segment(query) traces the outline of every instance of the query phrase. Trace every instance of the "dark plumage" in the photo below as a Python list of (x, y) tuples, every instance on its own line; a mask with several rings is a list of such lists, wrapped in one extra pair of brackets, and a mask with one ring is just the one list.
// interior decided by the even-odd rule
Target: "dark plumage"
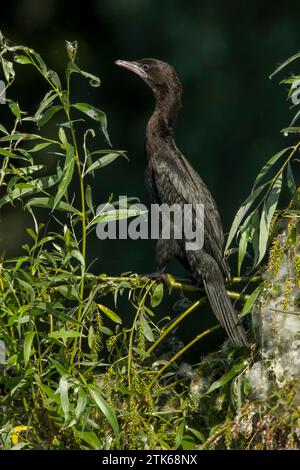
[[(216, 316), (227, 332), (232, 342), (238, 345), (247, 345), (246, 336), (243, 329), (238, 323), (238, 319), (225, 289), (224, 279), (230, 275), (228, 265), (224, 256), (223, 249), (224, 238), (219, 213), (215, 202), (208, 188), (188, 161), (177, 148), (172, 136), (172, 129), (181, 105), (181, 97), (182, 87), (175, 71), (169, 64), (155, 59), (144, 59), (132, 62), (118, 60), (116, 64), (128, 69), (138, 75), (152, 88), (156, 103), (155, 109), (147, 125), (145, 146), (146, 150), (146, 184), (150, 195), (151, 203), (163, 204), (192, 204), (194, 209), (196, 204), (204, 204), (204, 245), (202, 249), (194, 251), (186, 250), (185, 239), (179, 240), (159, 240), (156, 249), (156, 259), (160, 268), (164, 268), (174, 255), (192, 275), (199, 284), (203, 283), (210, 304)], [(190, 223), (194, 225), (195, 211)]]

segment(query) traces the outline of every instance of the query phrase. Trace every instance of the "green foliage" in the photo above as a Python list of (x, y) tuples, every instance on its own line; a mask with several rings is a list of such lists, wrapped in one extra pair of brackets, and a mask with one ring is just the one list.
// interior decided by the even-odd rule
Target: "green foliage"
[[(287, 147), (280, 151), (270, 158), (260, 171), (254, 182), (251, 193), (237, 212), (233, 222), (228, 236), (225, 250), (228, 251), (235, 237), (239, 240), (238, 251), (238, 273), (240, 274), (241, 269), (249, 244), (254, 255), (252, 265), (254, 269), (261, 263), (265, 256), (269, 240), (274, 219), (280, 214), (287, 211), (279, 211), (278, 206), (283, 189), (286, 183), (293, 197), (297, 189), (294, 178), (292, 169), (292, 165), (296, 163), (300, 145), (297, 141), (294, 145)], [(293, 126), (300, 116), (299, 101), (297, 98), (294, 107), (296, 107), (296, 113), (293, 118), (289, 127), (282, 129), (283, 136), (288, 137), (289, 133), (300, 134), (300, 128)], [(287, 79), (282, 80), (282, 83), (289, 85), (289, 99), (293, 96), (298, 97), (299, 75), (293, 75)], [(288, 59), (276, 69), (270, 78), (279, 72), (292, 62), (300, 57), (298, 53)]]
[[(52, 71), (36, 51), (24, 46), (12, 46), (0, 35), (0, 56), (7, 89), (13, 85), (18, 67), (29, 66), (39, 74), (49, 88), (32, 116), (25, 112), (17, 102), (9, 98), (8, 105), (11, 115), (11, 129), (0, 126), (1, 188), (0, 205), (21, 206), (32, 218), (32, 226), (26, 230), (30, 238), (22, 256), (14, 259), (2, 259), (0, 266), (0, 339), (6, 347), (6, 362), (0, 365), (0, 408), (5, 411), (0, 415), (0, 447), (6, 449), (125, 449), (161, 449), (231, 448), (237, 445), (235, 422), (237, 409), (248, 410), (252, 406), (247, 383), (247, 374), (257, 353), (241, 350), (225, 343), (221, 351), (206, 355), (199, 364), (191, 366), (182, 362), (181, 355), (205, 336), (218, 329), (218, 325), (198, 334), (184, 347), (174, 345), (175, 336), (164, 348), (159, 348), (179, 323), (205, 302), (204, 296), (188, 306), (178, 317), (170, 321), (168, 316), (158, 323), (154, 313), (161, 305), (167, 290), (160, 282), (136, 275), (126, 275), (118, 277), (92, 273), (87, 265), (87, 238), (98, 223), (135, 216), (141, 213), (133, 204), (128, 210), (120, 207), (96, 213), (91, 183), (95, 173), (126, 154), (123, 150), (89, 149), (90, 141), (99, 131), (110, 146), (106, 115), (101, 109), (87, 103), (73, 103), (72, 92), (77, 74), (88, 80), (91, 86), (101, 86), (99, 78), (81, 69), (76, 62), (77, 43), (66, 42), (68, 60), (64, 78)], [(238, 234), (239, 242), (238, 267), (240, 271), (250, 244), (254, 253), (253, 266), (258, 266), (263, 259), (278, 210), (279, 199), (285, 180), (292, 192), (294, 203), (281, 215), (298, 218), (297, 193), (291, 165), (298, 149), (297, 144), (280, 152), (269, 160), (256, 179), (252, 192), (236, 215), (227, 242), (228, 248)], [(247, 315), (253, 311), (264, 285), (255, 286), (259, 278), (235, 280), (255, 284), (251, 296), (230, 291), (231, 297), (245, 303), (241, 315)], [(189, 283), (181, 283), (169, 276), (169, 294), (179, 289), (204, 294), (201, 289)], [(39, 221), (40, 210), (44, 210), (57, 222), (57, 229), (52, 231)], [(275, 269), (279, 269), (282, 252), (273, 242), (270, 259)], [(57, 126), (54, 138), (46, 131), (55, 117)], [(289, 155), (276, 172), (275, 167), (288, 151)], [(299, 259), (295, 257), (295, 272), (299, 275)], [(241, 439), (239, 445), (244, 448), (252, 443)], [(297, 241), (297, 234), (291, 231), (290, 238)]]

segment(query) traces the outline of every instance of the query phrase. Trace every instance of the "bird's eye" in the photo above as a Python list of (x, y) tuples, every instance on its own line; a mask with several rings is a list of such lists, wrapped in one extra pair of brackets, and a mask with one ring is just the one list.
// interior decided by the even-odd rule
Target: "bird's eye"
[(148, 64), (143, 64), (143, 66), (142, 66), (144, 71), (148, 71), (150, 67), (149, 66)]

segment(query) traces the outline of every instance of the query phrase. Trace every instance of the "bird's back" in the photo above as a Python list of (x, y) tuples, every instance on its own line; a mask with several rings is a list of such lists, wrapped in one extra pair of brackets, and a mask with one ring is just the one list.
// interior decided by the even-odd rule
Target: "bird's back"
[[(146, 173), (146, 182), (151, 198), (151, 202), (164, 203), (169, 205), (178, 204), (191, 204), (193, 208), (193, 219), (196, 213), (196, 204), (203, 204), (204, 208), (204, 243), (203, 250), (213, 257), (219, 265), (225, 277), (229, 276), (228, 266), (223, 254), (223, 246), (224, 240), (222, 226), (218, 210), (213, 197), (205, 184), (197, 172), (185, 157), (181, 153), (176, 146), (172, 138), (164, 143), (166, 144), (161, 143), (154, 151), (153, 146), (150, 152), (146, 145), (146, 152), (148, 151), (152, 158), (147, 158)], [(191, 225), (195, 226), (195, 219), (191, 221)]]

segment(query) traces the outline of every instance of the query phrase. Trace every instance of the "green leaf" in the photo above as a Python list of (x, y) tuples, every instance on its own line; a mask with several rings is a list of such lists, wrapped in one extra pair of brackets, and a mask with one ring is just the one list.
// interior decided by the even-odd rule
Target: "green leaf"
[(98, 308), (114, 322), (120, 324), (122, 323), (122, 320), (117, 314), (107, 307), (101, 304), (97, 304)]
[(10, 82), (11, 78), (13, 80), (15, 76), (15, 72), (13, 67), (13, 63), (4, 59), (5, 58), (1, 57), (2, 65), (3, 70), (5, 78), (7, 82)]
[[(29, 201), (26, 205), (26, 207), (31, 207), (33, 206), (54, 209), (54, 198), (45, 197), (43, 198), (34, 198)], [(66, 202), (60, 201), (55, 208), (57, 210), (79, 214), (78, 210)], [(1, 199), (0, 201), (0, 206), (1, 204)]]
[(277, 162), (282, 155), (283, 155), (289, 150), (293, 149), (293, 147), (289, 147), (282, 150), (273, 156), (272, 157), (263, 167), (257, 177), (254, 183), (254, 189), (261, 180), (268, 172), (273, 165)]
[(62, 178), (59, 184), (57, 193), (54, 199), (53, 207), (53, 211), (54, 210), (67, 190), (70, 183), (72, 179), (74, 167), (75, 160), (74, 159), (74, 148), (71, 144), (67, 143), (66, 146), (66, 157), (64, 166), (62, 174)]
[(55, 71), (51, 70), (47, 70), (49, 71), (46, 74), (47, 78), (51, 81), (58, 90), (62, 90), (62, 87), (60, 79), (58, 75)]
[(264, 184), (255, 189), (255, 191), (248, 196), (250, 197), (247, 198), (239, 209), (235, 216), (228, 236), (226, 245), (225, 250), (226, 253), (242, 221), (253, 203), (265, 187), (266, 185)]
[(16, 154), (11, 151), (1, 148), (0, 149), (0, 155), (4, 156), (5, 157), (16, 157)]
[(246, 362), (242, 362), (235, 365), (231, 368), (229, 372), (228, 372), (222, 377), (211, 385), (206, 393), (207, 394), (209, 394), (215, 390), (221, 387), (222, 387), (243, 370), (246, 368), (247, 364)]
[(59, 339), (76, 338), (81, 337), (85, 337), (85, 335), (79, 332), (71, 330), (58, 330), (56, 331), (51, 332), (47, 335), (51, 338)]
[(105, 113), (101, 110), (93, 106), (86, 103), (78, 103), (71, 105), (75, 108), (84, 113), (94, 120), (100, 123), (100, 126), (103, 133), (110, 146), (111, 144), (107, 130), (107, 119)]
[(96, 450), (100, 450), (104, 448), (103, 447), (100, 442), (97, 436), (94, 431), (83, 431), (75, 430), (75, 432), (81, 440), (85, 441), (86, 443), (94, 449)]
[(156, 284), (152, 292), (150, 302), (151, 306), (154, 307), (158, 306), (161, 302), (163, 297), (164, 292), (164, 288), (163, 283), (160, 283)]
[(120, 156), (124, 156), (124, 153), (123, 155), (120, 153), (110, 153), (106, 155), (102, 157), (101, 157), (94, 162), (89, 166), (85, 172), (85, 176), (86, 175), (89, 173), (104, 167), (110, 164)]
[(288, 162), (287, 169), (287, 184), (290, 191), (293, 196), (296, 191), (296, 186), (292, 170), (290, 163), (291, 162)]
[(175, 438), (175, 448), (178, 449), (182, 443), (182, 441), (184, 433), (185, 428), (185, 424), (183, 421), (179, 426), (177, 430), (177, 432)]
[(49, 90), (51, 91), (47, 92), (40, 104), (38, 109), (35, 114), (34, 117), (37, 123), (40, 120), (45, 111), (49, 106), (49, 105), (53, 103), (53, 102), (58, 96), (58, 94), (53, 90)]
[(102, 212), (94, 217), (90, 223), (89, 226), (90, 227), (94, 225), (99, 223), (103, 223), (116, 220), (127, 219), (127, 218), (139, 216), (145, 213), (146, 213), (146, 211), (142, 211), (139, 209), (134, 209), (128, 208), (130, 209), (114, 209), (103, 212)]
[(201, 443), (203, 443), (207, 440), (206, 439), (202, 433), (197, 430), (193, 428), (187, 427), (188, 432), (189, 431), (197, 437)]
[(285, 61), (278, 67), (276, 69), (269, 77), (270, 79), (276, 74), (288, 65), (293, 61), (299, 58), (300, 58), (300, 52), (297, 53), (290, 57)]
[(261, 285), (254, 290), (245, 303), (242, 311), (240, 317), (246, 316), (245, 315), (249, 312), (250, 312), (257, 299), (259, 295), (262, 290), (263, 286)]
[(93, 203), (92, 196), (92, 190), (90, 185), (87, 185), (86, 187), (85, 198), (87, 205), (92, 214), (95, 215)]
[(264, 205), (260, 221), (259, 242), (259, 256), (257, 262), (258, 265), (263, 258), (266, 252), (267, 244), (269, 236), (269, 232), (270, 224), (278, 203), (279, 197), (281, 192), (282, 182), (282, 172), (277, 178), (270, 190), (268, 197), (265, 202)]
[(24, 197), (48, 188), (56, 184), (60, 176), (58, 175), (47, 176), (42, 178), (33, 180), (30, 182), (30, 186), (25, 187), (21, 188), (17, 187), (9, 194), (4, 195), (0, 200), (0, 207), (7, 203), (12, 202), (17, 199)]
[(85, 77), (86, 78), (90, 79), (90, 85), (94, 87), (96, 87), (100, 86), (100, 81), (99, 77), (96, 76), (82, 70), (73, 62), (72, 61), (68, 63), (68, 64), (66, 72), (66, 77), (68, 81), (68, 79), (72, 73), (77, 73)]
[(19, 106), (17, 102), (15, 102), (12, 100), (7, 100), (9, 103), (9, 107), (13, 114), (19, 119), (21, 118), (21, 111)]
[(37, 122), (38, 126), (41, 127), (45, 125), (57, 112), (63, 109), (64, 108), (60, 105), (56, 105), (47, 109), (45, 112)]
[(244, 258), (247, 251), (247, 249), (249, 238), (250, 229), (249, 225), (246, 229), (242, 230), (240, 237), (239, 243), (238, 254), (238, 276), (240, 276), (241, 269)]
[(66, 421), (68, 420), (69, 416), (69, 399), (68, 390), (69, 386), (68, 381), (68, 375), (66, 374), (60, 378), (59, 385), (59, 389), (58, 387), (60, 397), (61, 405), (64, 414), (65, 420)]
[(33, 148), (27, 150), (29, 151), (27, 152), (34, 153), (44, 149), (45, 148), (46, 148), (51, 145), (53, 145), (53, 143), (51, 142), (42, 142), (44, 143), (40, 143), (34, 146)]
[(116, 438), (119, 434), (119, 428), (117, 419), (115, 413), (114, 409), (110, 406), (108, 404), (102, 396), (99, 391), (97, 387), (93, 385), (92, 385), (90, 386), (89, 387), (89, 391), (92, 398), (95, 402), (96, 404), (105, 416), (106, 417), (116, 436)]
[(24, 55), (15, 55), (14, 57), (14, 61), (20, 64), (32, 64), (32, 62), (30, 58)]
[(141, 324), (143, 333), (147, 340), (151, 342), (154, 342), (154, 336), (150, 325), (147, 318), (146, 314), (143, 311), (140, 317), (140, 318), (140, 320)]
[(87, 395), (85, 391), (81, 388), (80, 387), (78, 394), (78, 399), (77, 404), (75, 410), (75, 415), (78, 420), (85, 410), (87, 403)]
[(26, 335), (25, 337), (23, 350), (24, 360), (24, 364), (26, 368), (29, 361), (31, 353), (33, 338), (34, 340), (35, 332), (33, 331), (29, 331)]

